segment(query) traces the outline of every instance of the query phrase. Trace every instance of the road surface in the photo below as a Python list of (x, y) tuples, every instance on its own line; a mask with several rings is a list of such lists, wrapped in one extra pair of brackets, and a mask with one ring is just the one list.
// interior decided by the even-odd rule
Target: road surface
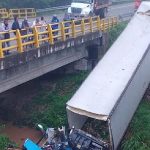
[[(117, 16), (118, 18), (122, 17), (126, 17), (130, 16), (134, 14), (134, 3), (124, 3), (126, 4), (121, 4), (113, 5), (109, 8), (108, 12), (108, 16)], [(56, 14), (60, 20), (61, 21), (63, 20), (63, 16), (64, 16), (66, 10), (62, 11), (59, 10), (57, 13), (55, 12), (57, 11), (51, 12), (53, 11), (49, 12), (44, 12), (46, 13), (42, 15), (44, 16), (46, 21), (48, 22), (46, 23), (50, 23), (53, 15)], [(30, 27), (32, 24), (35, 19), (36, 18), (31, 18), (27, 19), (29, 20)], [(23, 19), (19, 19), (20, 25), (22, 21), (22, 20)], [(10, 24), (12, 24), (12, 20), (10, 20)]]

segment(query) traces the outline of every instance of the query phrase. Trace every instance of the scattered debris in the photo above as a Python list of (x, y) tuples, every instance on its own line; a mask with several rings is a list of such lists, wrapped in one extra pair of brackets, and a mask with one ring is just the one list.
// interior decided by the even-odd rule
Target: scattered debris
[(90, 118), (88, 118), (82, 129), (84, 131), (98, 139), (101, 139), (106, 142), (109, 142), (109, 131), (108, 127), (107, 122), (102, 121)]

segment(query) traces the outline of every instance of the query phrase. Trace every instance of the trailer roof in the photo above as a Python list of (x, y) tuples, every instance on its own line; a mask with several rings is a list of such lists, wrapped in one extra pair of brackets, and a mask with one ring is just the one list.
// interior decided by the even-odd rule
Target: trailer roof
[[(126, 88), (132, 76), (136, 70), (150, 43), (150, 16), (138, 14), (135, 15), (121, 35), (109, 50), (84, 82), (77, 92), (74, 95), (67, 103), (67, 109), (68, 109), (76, 113), (90, 117), (95, 118), (102, 120), (107, 120), (109, 116), (117, 104), (117, 102)], [(138, 11), (143, 12), (150, 10), (150, 2), (143, 2)]]

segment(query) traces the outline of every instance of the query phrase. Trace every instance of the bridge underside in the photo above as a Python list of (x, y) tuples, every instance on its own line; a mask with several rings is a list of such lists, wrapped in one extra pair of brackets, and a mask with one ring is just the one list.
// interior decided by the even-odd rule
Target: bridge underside
[(68, 64), (74, 62), (83, 58), (88, 57), (88, 52), (87, 47), (93, 44), (95, 44), (100, 45), (100, 41), (102, 36), (102, 32), (96, 32), (88, 34), (78, 37), (74, 39), (69, 39), (64, 42), (58, 42), (54, 45), (49, 45), (48, 43), (40, 46), (40, 48), (27, 51), (26, 52), (10, 56), (0, 60), (0, 93), (19, 85), (33, 79), (45, 74), (56, 69)]

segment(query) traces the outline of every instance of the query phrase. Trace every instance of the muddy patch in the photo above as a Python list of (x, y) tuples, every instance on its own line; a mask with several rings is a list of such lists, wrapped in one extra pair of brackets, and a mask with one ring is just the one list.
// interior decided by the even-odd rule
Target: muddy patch
[(25, 140), (28, 138), (34, 141), (35, 142), (37, 142), (41, 137), (42, 136), (40, 131), (38, 131), (32, 128), (24, 127), (19, 127), (12, 125), (14, 124), (8, 123), (10, 124), (6, 124), (4, 128), (0, 131), (0, 134), (7, 135), (5, 136), (9, 137), (10, 140), (16, 143), (20, 146), (22, 146)]

